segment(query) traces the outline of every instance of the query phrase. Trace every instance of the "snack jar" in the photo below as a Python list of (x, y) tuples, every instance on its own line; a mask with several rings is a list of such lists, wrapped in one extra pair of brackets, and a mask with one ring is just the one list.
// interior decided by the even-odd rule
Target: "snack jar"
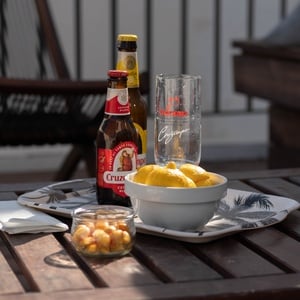
[(86, 205), (74, 210), (72, 216), (72, 225), (71, 232), (72, 242), (78, 252), (88, 256), (111, 257), (122, 256), (128, 254), (131, 250), (134, 243), (136, 231), (134, 223), (134, 213), (131, 208), (113, 205)]

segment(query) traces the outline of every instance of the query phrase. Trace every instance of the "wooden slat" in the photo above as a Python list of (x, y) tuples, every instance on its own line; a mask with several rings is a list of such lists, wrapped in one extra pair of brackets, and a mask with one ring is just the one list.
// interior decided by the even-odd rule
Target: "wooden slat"
[[(95, 259), (87, 258), (77, 253), (75, 255), (80, 255), (82, 262), (82, 268), (91, 268), (107, 286), (114, 287), (120, 287), (129, 286), (133, 284), (133, 283), (138, 286), (145, 285), (160, 284), (161, 282), (146, 268), (140, 263), (130, 254), (124, 257), (120, 258), (93, 258)], [(65, 243), (70, 243), (71, 238), (69, 233), (64, 234)], [(70, 248), (75, 251), (74, 247), (68, 246)]]
[(296, 176), (300, 176), (300, 168), (291, 168), (289, 169), (277, 169), (257, 170), (250, 171), (252, 170), (250, 170), (246, 172), (244, 171), (224, 172), (221, 174), (225, 176), (230, 180), (244, 180), (249, 179), (270, 178), (287, 177)]
[(232, 180), (234, 181), (229, 181), (228, 184), (228, 188), (230, 188), (240, 190), (252, 192), (258, 192), (258, 190), (251, 186), (250, 185), (238, 180)]
[(17, 199), (17, 195), (13, 192), (0, 192), (0, 201), (3, 200), (15, 200)]
[(51, 300), (62, 299), (66, 300), (83, 299), (95, 300), (104, 299), (142, 300), (148, 299), (193, 299), (206, 300), (210, 299), (219, 300), (232, 300), (241, 299), (245, 300), (256, 299), (270, 299), (274, 300), (291, 299), (298, 299), (300, 291), (299, 283), (300, 281), (300, 274), (287, 274), (281, 275), (265, 276), (263, 281), (261, 277), (254, 277), (238, 279), (215, 280), (207, 281), (197, 281), (185, 283), (173, 283), (161, 285), (159, 288), (151, 286), (137, 287), (130, 287), (115, 289), (79, 290), (74, 293), (73, 291), (51, 292), (43, 295), (38, 293), (28, 293), (21, 297), (13, 295), (7, 296), (0, 296), (0, 300), (11, 300), (15, 299), (22, 300)]
[(165, 282), (178, 282), (200, 280), (205, 280), (221, 278), (219, 274), (200, 260), (186, 250), (182, 245), (177, 243), (172, 240), (147, 236), (139, 233), (137, 239), (135, 255), (140, 256), (140, 260), (144, 263)]
[(288, 217), (281, 223), (276, 226), (280, 228), (280, 229), (296, 238), (300, 239), (300, 211), (298, 210), (299, 211), (295, 211), (288, 215)]
[(254, 231), (250, 231), (246, 232), (242, 235), (240, 235), (240, 239), (249, 245), (254, 249), (260, 253), (262, 253), (282, 268), (289, 272), (300, 272), (300, 261), (299, 257), (300, 249), (300, 243), (281, 232), (272, 227), (262, 229), (258, 229)]
[(227, 237), (219, 241), (193, 246), (193, 251), (197, 251), (198, 255), (203, 256), (218, 270), (226, 277), (240, 277), (261, 276), (284, 273), (283, 271), (269, 262), (259, 255), (246, 247), (233, 238)]
[[(22, 193), (33, 191), (35, 190), (55, 183), (56, 182), (50, 181), (43, 181), (39, 182), (28, 182), (20, 183), (6, 183), (0, 184), (0, 191), (10, 192), (14, 192), (18, 194), (18, 195)], [(82, 178), (83, 182), (68, 182), (68, 181), (64, 184), (59, 183), (61, 189), (70, 189), (74, 188), (78, 190), (86, 187), (89, 185), (86, 183), (91, 183), (96, 180), (93, 178)]]
[(300, 176), (292, 176), (288, 177), (288, 179), (297, 184), (300, 185)]
[(262, 190), (266, 193), (276, 194), (282, 196), (291, 198), (300, 202), (300, 186), (294, 184), (280, 178), (267, 178), (263, 179), (259, 179), (249, 180), (248, 182), (258, 188)]
[(16, 277), (13, 271), (9, 265), (8, 265), (7, 261), (3, 255), (4, 254), (1, 253), (5, 251), (4, 246), (2, 241), (0, 239), (0, 288), (1, 294), (17, 293), (21, 293), (25, 291), (24, 290), (22, 286)]
[[(92, 288), (91, 284), (77, 266), (74, 264), (70, 266), (70, 258), (63, 250), (53, 235), (49, 234), (47, 235), (37, 234), (35, 235), (18, 235), (10, 236), (10, 240), (13, 245), (26, 266), (30, 271), (40, 290), (44, 292), (64, 290), (72, 290)], [(52, 262), (55, 261), (55, 256), (59, 258), (60, 262), (60, 266)], [(65, 262), (61, 259), (64, 255)]]
[(102, 277), (109, 286), (114, 288), (119, 287), (132, 286), (133, 284), (138, 287), (148, 285), (161, 284), (161, 282), (148, 270), (135, 259), (129, 255), (122, 258), (110, 260), (106, 263), (101, 263), (101, 260), (98, 260), (98, 263), (93, 265), (94, 270)]
[(11, 192), (15, 192), (19, 194), (35, 190), (48, 185), (52, 182), (36, 182), (34, 183), (10, 183), (0, 184), (0, 190), (2, 191)]

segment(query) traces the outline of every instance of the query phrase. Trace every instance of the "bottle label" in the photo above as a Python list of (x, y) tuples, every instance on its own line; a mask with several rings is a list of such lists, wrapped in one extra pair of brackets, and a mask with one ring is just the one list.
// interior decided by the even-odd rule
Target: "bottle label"
[(118, 54), (118, 59), (116, 67), (119, 70), (126, 70), (128, 73), (127, 87), (130, 88), (135, 88), (139, 87), (139, 78), (138, 69), (137, 52), (129, 52), (119, 51)]
[(144, 130), (138, 123), (134, 122), (134, 125), (137, 131), (139, 137), (141, 141), (142, 149), (142, 153), (138, 153), (137, 158), (137, 169), (138, 169), (144, 165), (146, 164), (147, 145), (147, 130)]
[(124, 187), (125, 176), (130, 173), (136, 170), (137, 154), (137, 147), (134, 143), (130, 141), (125, 141), (127, 142), (122, 142), (112, 149), (107, 149), (99, 148), (97, 152), (98, 176), (97, 175), (98, 180), (97, 185), (100, 187), (112, 189), (114, 193), (122, 197), (128, 196), (125, 194)]
[(109, 115), (129, 115), (130, 113), (130, 109), (128, 99), (128, 90), (127, 88), (121, 89), (116, 89), (108, 88), (107, 91), (107, 96), (105, 106), (105, 113)]

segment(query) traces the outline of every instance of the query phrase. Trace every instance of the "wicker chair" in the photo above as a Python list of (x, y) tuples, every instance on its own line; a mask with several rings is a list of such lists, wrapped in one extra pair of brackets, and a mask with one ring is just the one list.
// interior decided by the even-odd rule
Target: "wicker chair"
[[(73, 144), (72, 148), (53, 178), (55, 180), (66, 180), (71, 178), (80, 161), (84, 159), (89, 176), (95, 176), (95, 142), (96, 133), (102, 118), (107, 85), (106, 81), (81, 81), (71, 80), (51, 15), (48, 4), (46, 0), (0, 0), (0, 146), (60, 144)], [(142, 81), (148, 80), (144, 75)], [(142, 86), (145, 91), (147, 84)]]

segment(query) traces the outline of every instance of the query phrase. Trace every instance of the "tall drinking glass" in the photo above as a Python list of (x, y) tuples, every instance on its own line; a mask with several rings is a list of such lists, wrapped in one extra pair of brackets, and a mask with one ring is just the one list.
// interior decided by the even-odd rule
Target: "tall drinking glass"
[(185, 163), (191, 163), (199, 166), (201, 155), (201, 83), (201, 77), (197, 75), (184, 75), (186, 74), (174, 75), (160, 74), (156, 76), (156, 105), (154, 130), (155, 140), (154, 142), (155, 146), (154, 156), (156, 164), (163, 165), (170, 161), (174, 161), (179, 166)]

